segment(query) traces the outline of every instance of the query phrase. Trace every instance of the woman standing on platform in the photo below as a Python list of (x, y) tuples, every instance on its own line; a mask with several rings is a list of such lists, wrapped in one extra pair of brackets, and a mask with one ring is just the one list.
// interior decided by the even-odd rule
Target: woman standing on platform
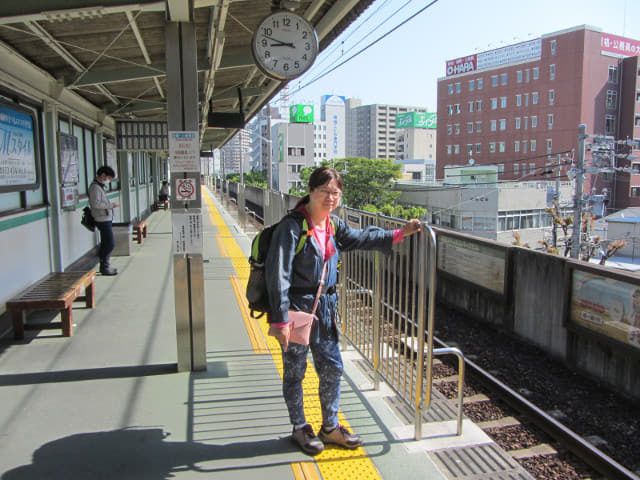
[[(390, 251), (392, 243), (400, 242), (403, 238), (421, 230), (420, 220), (412, 219), (401, 229), (390, 231), (371, 226), (361, 230), (353, 229), (336, 216), (330, 214), (339, 205), (343, 184), (340, 174), (332, 168), (322, 167), (315, 170), (310, 177), (307, 195), (300, 200), (291, 214), (286, 216), (274, 231), (265, 265), (266, 282), (273, 313), (268, 319), (270, 325), (269, 334), (277, 338), (283, 349), (283, 393), (293, 428), (292, 440), (304, 451), (314, 455), (323, 451), (325, 444), (332, 443), (348, 448), (356, 448), (362, 444), (360, 437), (338, 423), (340, 384), (343, 368), (339, 344), (336, 318), (337, 302), (336, 285), (339, 252), (357, 249), (371, 249)], [(305, 376), (309, 348), (312, 353), (319, 380), (319, 392), (322, 414), (322, 425), (317, 437), (305, 418), (302, 382)], [(315, 313), (318, 319), (313, 325), (308, 345), (290, 342), (289, 309), (311, 313), (326, 262), (326, 270), (323, 289)], [(301, 251), (295, 254), (300, 237), (306, 233), (308, 237)], [(309, 231), (302, 232), (302, 217), (307, 220)]]

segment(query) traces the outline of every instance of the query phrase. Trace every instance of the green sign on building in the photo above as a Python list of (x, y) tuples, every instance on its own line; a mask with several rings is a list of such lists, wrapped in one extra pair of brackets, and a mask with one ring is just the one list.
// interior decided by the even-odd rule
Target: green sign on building
[(395, 128), (412, 128), (435, 129), (437, 128), (437, 113), (417, 112), (398, 113), (395, 118)]
[(314, 119), (314, 105), (291, 105), (290, 108), (290, 123), (313, 123)]

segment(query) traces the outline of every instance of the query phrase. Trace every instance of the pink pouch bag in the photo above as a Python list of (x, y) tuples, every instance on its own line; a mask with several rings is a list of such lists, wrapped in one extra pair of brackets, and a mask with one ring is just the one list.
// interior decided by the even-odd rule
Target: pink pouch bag
[(301, 311), (289, 310), (288, 312), (290, 332), (288, 341), (302, 345), (309, 345), (310, 334), (313, 323), (317, 318), (315, 314), (324, 283), (325, 274), (326, 272), (327, 263), (325, 260), (323, 267), (322, 275), (316, 296), (312, 311), (311, 313)]
[(311, 329), (316, 316), (313, 314), (305, 312), (289, 310), (288, 312), (290, 329), (289, 342), (296, 343), (302, 345), (309, 345), (310, 335)]

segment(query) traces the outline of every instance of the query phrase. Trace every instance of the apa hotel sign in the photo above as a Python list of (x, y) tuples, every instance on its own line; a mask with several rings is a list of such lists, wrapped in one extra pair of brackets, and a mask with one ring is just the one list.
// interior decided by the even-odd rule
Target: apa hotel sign
[(542, 39), (536, 39), (501, 48), (448, 61), (446, 65), (446, 76), (451, 76), (500, 66), (518, 62), (540, 58), (542, 50)]

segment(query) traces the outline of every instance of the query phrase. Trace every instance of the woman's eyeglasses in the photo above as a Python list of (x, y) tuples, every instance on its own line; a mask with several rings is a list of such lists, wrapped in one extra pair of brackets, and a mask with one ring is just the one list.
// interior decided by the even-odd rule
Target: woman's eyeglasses
[(327, 189), (321, 188), (317, 190), (325, 196), (331, 196), (337, 198), (338, 198), (341, 196), (342, 192), (340, 191), (331, 191)]

